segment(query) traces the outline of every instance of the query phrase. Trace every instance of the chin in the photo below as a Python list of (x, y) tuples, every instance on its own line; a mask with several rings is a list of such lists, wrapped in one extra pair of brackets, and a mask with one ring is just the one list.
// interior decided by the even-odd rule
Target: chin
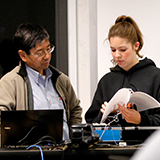
[(49, 67), (49, 66), (48, 62), (47, 64), (44, 64), (43, 67), (45, 69)]

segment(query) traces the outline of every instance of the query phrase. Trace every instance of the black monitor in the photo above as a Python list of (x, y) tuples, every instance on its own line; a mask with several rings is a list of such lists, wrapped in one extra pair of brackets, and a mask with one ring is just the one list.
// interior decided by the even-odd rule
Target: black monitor
[(45, 145), (48, 143), (56, 143), (56, 144), (61, 142), (63, 133), (63, 110), (29, 110), (27, 111), (1, 111), (1, 147), (4, 147), (10, 145), (20, 146), (21, 145), (31, 145), (35, 144), (40, 145)]

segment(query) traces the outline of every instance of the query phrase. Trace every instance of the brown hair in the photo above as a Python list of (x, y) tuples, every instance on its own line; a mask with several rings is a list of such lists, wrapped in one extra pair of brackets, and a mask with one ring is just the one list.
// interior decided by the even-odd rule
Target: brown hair
[(137, 51), (136, 50), (136, 54), (141, 58), (144, 57), (140, 55), (139, 52), (142, 48), (143, 47), (143, 43), (142, 34), (136, 23), (132, 18), (128, 16), (123, 15), (119, 17), (118, 17), (115, 22), (115, 23), (110, 29), (108, 35), (108, 39), (109, 41), (111, 37), (117, 36), (122, 38), (126, 38), (133, 46), (137, 41), (141, 44), (140, 45)]

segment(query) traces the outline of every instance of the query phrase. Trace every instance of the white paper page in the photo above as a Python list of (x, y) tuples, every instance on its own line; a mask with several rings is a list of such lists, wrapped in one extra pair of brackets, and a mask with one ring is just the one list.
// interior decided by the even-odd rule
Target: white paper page
[(125, 104), (125, 108), (130, 98), (131, 93), (131, 89), (127, 88), (123, 88), (119, 90), (118, 90), (112, 98), (108, 103), (104, 113), (102, 117), (101, 122), (102, 123), (106, 120), (107, 116), (114, 110), (118, 109), (118, 105), (117, 104), (119, 103), (121, 105)]
[(134, 92), (131, 96), (130, 101), (129, 99), (129, 103), (133, 103), (137, 106), (137, 110), (140, 112), (141, 111), (147, 110), (147, 109), (160, 107), (160, 103), (155, 99), (149, 95), (143, 92)]

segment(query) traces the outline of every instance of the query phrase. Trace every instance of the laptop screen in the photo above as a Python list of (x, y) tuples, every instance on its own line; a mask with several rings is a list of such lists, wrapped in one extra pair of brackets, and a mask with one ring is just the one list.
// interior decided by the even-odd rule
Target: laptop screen
[(34, 110), (20, 111), (16, 110), (18, 111), (1, 111), (1, 147), (2, 147), (10, 145), (31, 145), (35, 144), (40, 145), (46, 145), (46, 143), (58, 143), (62, 140), (63, 130), (63, 110)]

